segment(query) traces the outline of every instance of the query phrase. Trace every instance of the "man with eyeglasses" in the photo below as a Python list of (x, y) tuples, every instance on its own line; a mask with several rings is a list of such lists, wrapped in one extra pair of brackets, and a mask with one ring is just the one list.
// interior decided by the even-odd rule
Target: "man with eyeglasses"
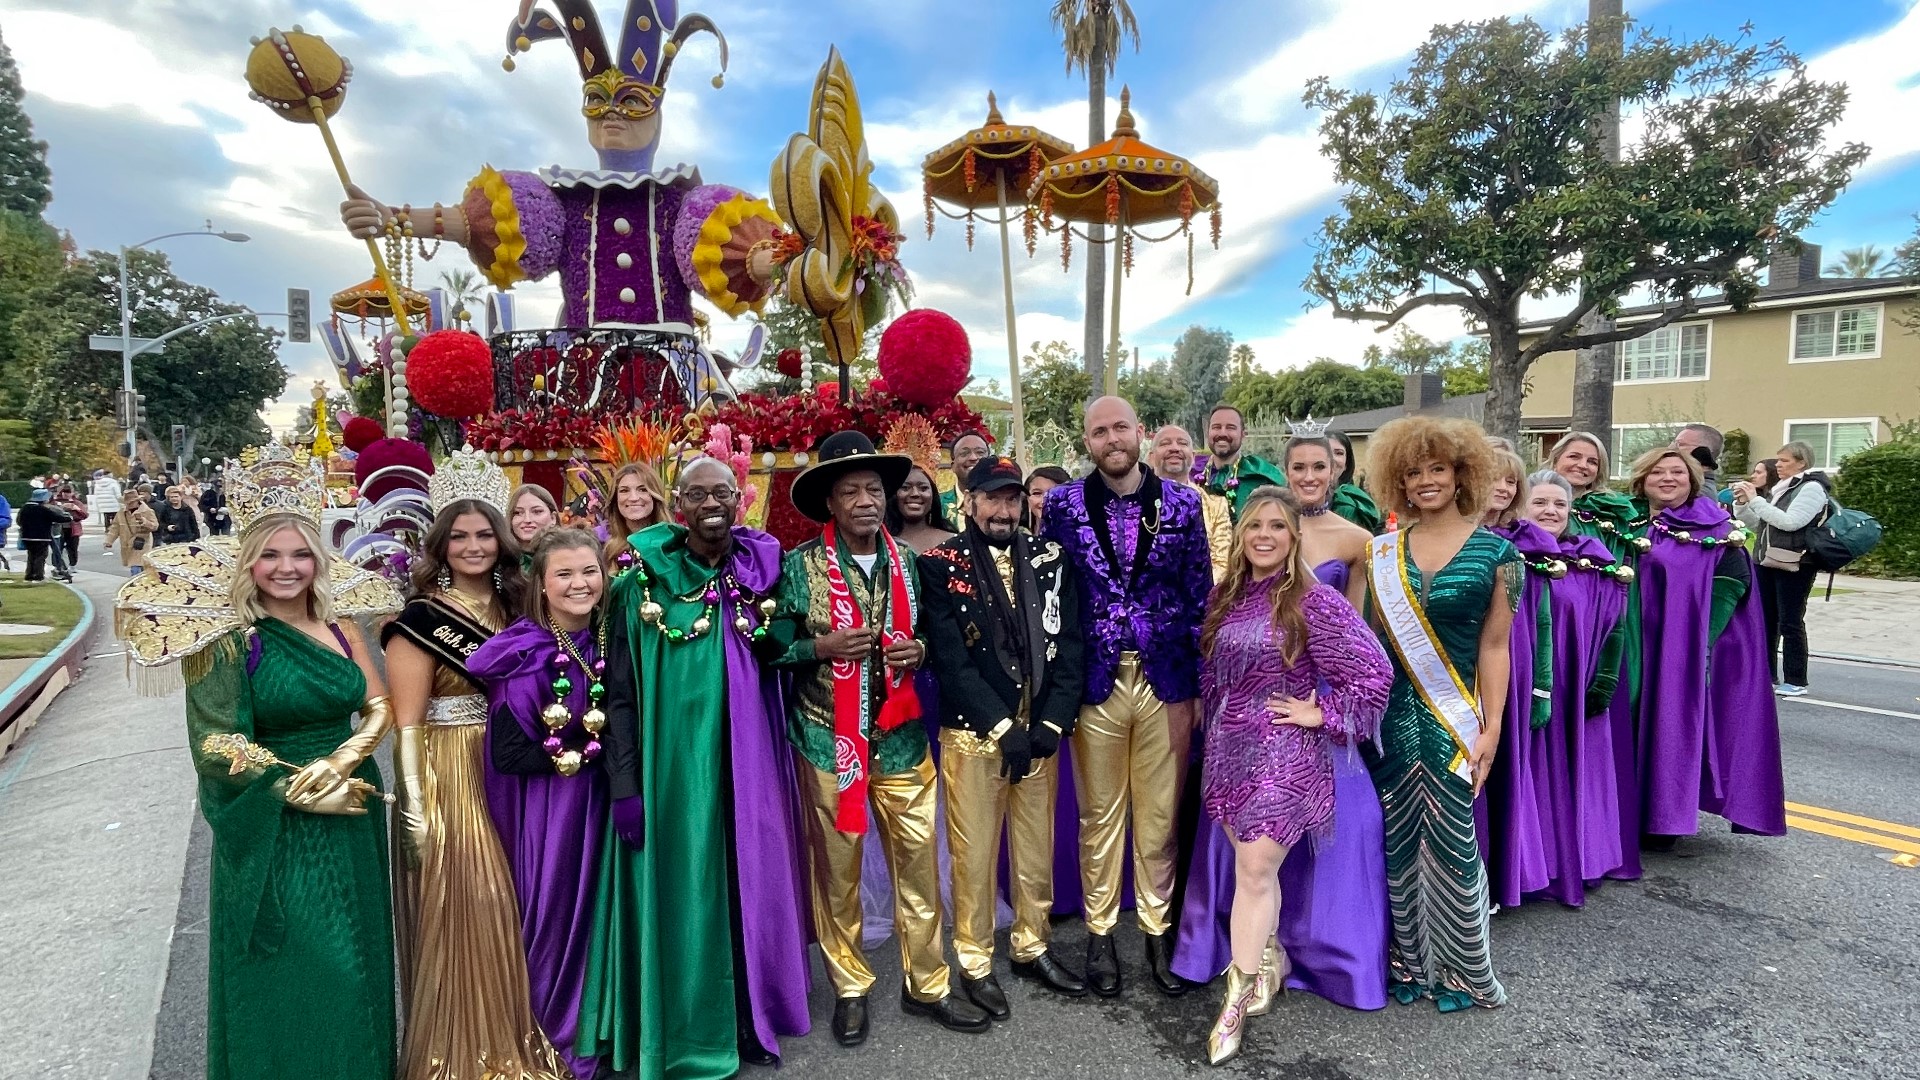
[(660, 1018), (661, 1032), (639, 1033), (713, 1065), (717, 1075), (776, 1062), (779, 1038), (808, 1032), (805, 902), (791, 809), (796, 798), (776, 676), (758, 662), (780, 573), (781, 547), (770, 534), (735, 524), (742, 497), (730, 465), (702, 457), (682, 468), (671, 496), (678, 523), (660, 524), (634, 535), (631, 550), (618, 556), (608, 601), (606, 762), (616, 831), (627, 844), (613, 871), (632, 902), (619, 905), (642, 971), (657, 973), (657, 990), (644, 986), (634, 1015)]

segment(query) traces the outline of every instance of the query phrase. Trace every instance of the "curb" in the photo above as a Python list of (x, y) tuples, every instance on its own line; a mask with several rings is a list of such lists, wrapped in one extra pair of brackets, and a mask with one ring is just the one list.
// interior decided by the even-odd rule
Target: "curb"
[(4, 755), (33, 725), (61, 692), (77, 680), (93, 639), (96, 607), (84, 591), (58, 582), (81, 600), (83, 608), (81, 619), (58, 646), (35, 662), (0, 693), (0, 757)]
[(1809, 651), (1809, 658), (1854, 663), (1880, 667), (1889, 667), (1907, 670), (1920, 670), (1920, 662), (1893, 658), (1875, 657), (1848, 653)]

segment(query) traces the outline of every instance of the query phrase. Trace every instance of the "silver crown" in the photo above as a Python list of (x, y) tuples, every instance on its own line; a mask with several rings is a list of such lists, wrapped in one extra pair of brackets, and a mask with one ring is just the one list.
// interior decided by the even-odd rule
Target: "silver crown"
[(1312, 438), (1324, 437), (1329, 429), (1330, 424), (1315, 421), (1310, 414), (1305, 420), (1300, 422), (1287, 421), (1287, 427), (1290, 435), (1295, 437)]
[(438, 466), (429, 481), (428, 495), (431, 508), (436, 515), (452, 504), (465, 499), (475, 499), (488, 503), (504, 515), (509, 512), (511, 488), (504, 471), (467, 445)]
[(276, 441), (259, 448), (244, 451), (239, 463), (228, 467), (225, 473), (227, 506), (234, 526), (243, 532), (256, 522), (273, 515), (290, 514), (299, 516), (317, 525), (326, 506), (325, 480), (321, 466), (306, 450), (287, 446)]

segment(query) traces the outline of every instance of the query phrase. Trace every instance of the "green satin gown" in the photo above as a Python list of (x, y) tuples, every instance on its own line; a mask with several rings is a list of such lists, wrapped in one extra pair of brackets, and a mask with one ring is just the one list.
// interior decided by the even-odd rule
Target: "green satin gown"
[[(240, 632), (217, 644), (211, 670), (188, 687), (186, 708), (191, 749), (199, 773), (199, 805), (213, 833), (209, 935), (208, 1080), (376, 1080), (393, 1077), (396, 1047), (392, 932), (383, 805), (369, 798), (366, 816), (319, 816), (288, 807), (283, 796), (288, 769), (275, 767), (232, 776), (228, 760), (202, 752), (206, 735), (238, 732), (288, 762), (301, 765), (334, 751), (351, 733), (353, 715), (365, 699), (366, 682), (356, 663), (275, 619), (258, 623), (259, 662), (250, 676), (247, 670), (248, 641)], [(379, 769), (369, 760), (356, 775), (378, 786)]]

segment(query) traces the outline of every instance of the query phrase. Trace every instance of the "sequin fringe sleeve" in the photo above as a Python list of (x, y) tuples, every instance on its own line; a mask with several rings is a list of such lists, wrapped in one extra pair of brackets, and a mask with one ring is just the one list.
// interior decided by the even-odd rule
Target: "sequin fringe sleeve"
[(1339, 592), (1324, 584), (1317, 584), (1307, 594), (1303, 606), (1308, 626), (1307, 656), (1322, 687), (1319, 703), (1325, 719), (1324, 730), (1337, 743), (1363, 742), (1373, 738), (1383, 715), (1394, 676), (1392, 666), (1374, 633)]

